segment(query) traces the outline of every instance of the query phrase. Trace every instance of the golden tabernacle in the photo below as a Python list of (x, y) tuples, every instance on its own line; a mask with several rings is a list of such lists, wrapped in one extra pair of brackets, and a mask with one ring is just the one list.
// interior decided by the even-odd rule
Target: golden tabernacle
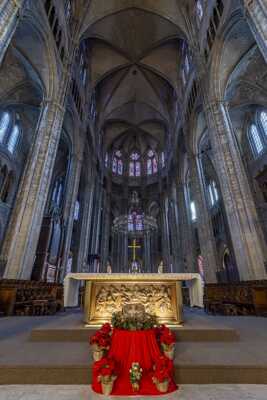
[(143, 305), (146, 312), (157, 316), (159, 323), (164, 323), (170, 325), (179, 325), (182, 321), (182, 305), (181, 282), (176, 279), (168, 279), (157, 275), (155, 280), (155, 274), (114, 274), (110, 275), (104, 274), (99, 274), (86, 281), (86, 285), (84, 307), (84, 321), (89, 325), (99, 325), (111, 320), (113, 312), (121, 311), (124, 305), (133, 304)]

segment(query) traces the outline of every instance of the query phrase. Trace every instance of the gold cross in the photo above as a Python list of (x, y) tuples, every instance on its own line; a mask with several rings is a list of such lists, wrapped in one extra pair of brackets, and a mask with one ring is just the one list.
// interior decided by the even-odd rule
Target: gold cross
[(132, 245), (129, 245), (128, 248), (133, 249), (133, 261), (136, 261), (136, 249), (140, 249), (141, 247), (142, 246), (138, 246), (136, 243), (136, 239), (133, 239), (133, 241)]

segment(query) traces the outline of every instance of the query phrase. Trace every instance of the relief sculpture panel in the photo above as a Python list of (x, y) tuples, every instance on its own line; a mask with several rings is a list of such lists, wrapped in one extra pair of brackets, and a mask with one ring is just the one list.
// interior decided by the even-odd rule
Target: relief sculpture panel
[(177, 315), (178, 310), (177, 299), (177, 290), (175, 282), (152, 282), (129, 282), (125, 283), (119, 282), (93, 282), (90, 292), (91, 292), (91, 298), (89, 310), (88, 322), (91, 324), (99, 324), (103, 322), (110, 321), (113, 312), (121, 311), (124, 305), (131, 304), (142, 304), (144, 307), (146, 312), (152, 314), (156, 315), (161, 323), (166, 323), (175, 324), (179, 323)]

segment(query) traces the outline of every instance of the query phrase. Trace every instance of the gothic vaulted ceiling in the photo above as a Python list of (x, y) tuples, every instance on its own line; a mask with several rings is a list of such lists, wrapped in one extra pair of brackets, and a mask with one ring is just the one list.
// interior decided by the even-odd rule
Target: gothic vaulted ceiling
[(102, 136), (102, 142), (105, 149), (124, 147), (126, 152), (137, 146), (143, 151), (150, 147), (162, 149), (171, 144), (171, 138), (177, 118), (177, 109), (181, 95), (181, 83), (179, 79), (182, 40), (186, 37), (182, 7), (178, 7), (176, 0), (123, 0), (119, 1), (93, 0), (91, 4), (83, 26), (83, 37), (88, 43), (90, 54), (90, 75), (95, 97), (97, 115), (95, 124), (97, 133)]

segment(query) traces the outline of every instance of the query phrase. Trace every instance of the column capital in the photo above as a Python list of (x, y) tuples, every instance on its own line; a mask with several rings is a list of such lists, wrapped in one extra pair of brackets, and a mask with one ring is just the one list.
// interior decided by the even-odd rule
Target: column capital
[(214, 98), (216, 99), (207, 100), (205, 105), (204, 110), (205, 112), (208, 111), (214, 110), (214, 108), (219, 108), (217, 107), (224, 106), (222, 107), (227, 108), (229, 105), (229, 101), (227, 101), (223, 99), (218, 99)]
[(47, 106), (51, 106), (56, 108), (62, 112), (65, 112), (65, 106), (63, 105), (59, 102), (54, 99), (48, 98), (44, 98), (42, 102), (42, 106), (44, 107)]

